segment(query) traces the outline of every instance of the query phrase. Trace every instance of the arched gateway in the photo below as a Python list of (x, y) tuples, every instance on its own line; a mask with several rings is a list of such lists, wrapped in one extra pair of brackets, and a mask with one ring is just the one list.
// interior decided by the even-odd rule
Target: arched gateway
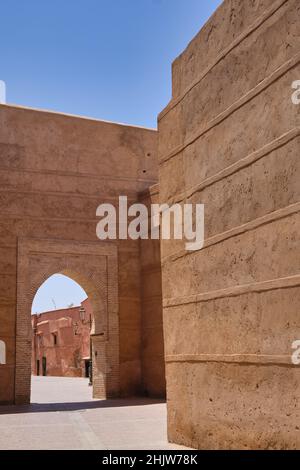
[(119, 392), (119, 332), (118, 299), (117, 254), (116, 247), (108, 244), (94, 243), (86, 243), (50, 240), (20, 239), (18, 250), (19, 265), (18, 270), (17, 313), (16, 358), (16, 378), (15, 403), (29, 402), (30, 398), (31, 366), (31, 343), (32, 339), (31, 318), (31, 304), (38, 289), (43, 282), (55, 273), (61, 273), (69, 276), (82, 285), (88, 295), (93, 307), (94, 315), (94, 322), (91, 333), (93, 358), (93, 397), (98, 398), (104, 398), (118, 396)]
[(96, 237), (96, 229), (99, 219), (96, 214), (100, 204), (117, 204), (120, 196), (127, 196), (129, 205), (143, 200), (148, 205), (155, 196), (149, 189), (158, 180), (157, 143), (157, 132), (152, 130), (0, 104), (0, 199), (1, 205), (0, 232), (0, 340), (6, 343), (6, 364), (0, 364), (0, 404), (27, 403), (30, 397), (31, 349), (31, 307), (36, 291), (47, 278), (56, 273), (68, 275), (82, 286), (90, 299), (95, 316), (92, 334), (94, 396), (98, 398), (144, 394), (155, 396), (164, 396), (165, 386), (159, 241), (122, 239), (101, 241)]

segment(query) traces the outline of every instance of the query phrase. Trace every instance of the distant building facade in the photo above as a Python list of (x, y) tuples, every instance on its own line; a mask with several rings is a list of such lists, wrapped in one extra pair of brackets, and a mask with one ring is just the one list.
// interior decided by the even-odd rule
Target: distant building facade
[(51, 376), (80, 377), (89, 377), (90, 347), (90, 332), (92, 320), (92, 309), (89, 301), (87, 298), (80, 306), (37, 314), (32, 315), (32, 328), (33, 332), (32, 349), (32, 375)]

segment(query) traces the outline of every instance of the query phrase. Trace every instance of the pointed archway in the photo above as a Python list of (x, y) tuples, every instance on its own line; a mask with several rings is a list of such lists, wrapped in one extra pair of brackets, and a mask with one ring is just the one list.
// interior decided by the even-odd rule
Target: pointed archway
[(32, 339), (32, 376), (72, 377), (92, 379), (91, 370), (91, 333), (93, 318), (93, 308), (86, 292), (77, 282), (68, 276), (56, 273), (48, 278), (38, 289), (33, 301), (31, 312), (33, 338)]
[(73, 279), (85, 290), (92, 304), (94, 315), (94, 320), (91, 333), (93, 362), (93, 398), (105, 398), (119, 396), (119, 330), (118, 307), (117, 246), (107, 243), (83, 243), (54, 240), (20, 239), (18, 247), (17, 320), (16, 355), (15, 403), (29, 403), (30, 399), (31, 367), (31, 342), (32, 338), (31, 319), (31, 306), (35, 295), (39, 287), (51, 276), (56, 273), (61, 273)]

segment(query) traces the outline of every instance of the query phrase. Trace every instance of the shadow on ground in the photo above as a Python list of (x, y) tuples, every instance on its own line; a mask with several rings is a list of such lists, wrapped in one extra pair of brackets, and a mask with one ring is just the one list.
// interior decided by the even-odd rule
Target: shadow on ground
[(165, 400), (136, 398), (137, 399), (117, 399), (82, 402), (60, 403), (33, 403), (26, 405), (20, 405), (0, 406), (0, 415), (7, 414), (30, 413), (58, 412), (61, 411), (76, 411), (94, 409), (139, 406), (161, 404), (165, 403)]

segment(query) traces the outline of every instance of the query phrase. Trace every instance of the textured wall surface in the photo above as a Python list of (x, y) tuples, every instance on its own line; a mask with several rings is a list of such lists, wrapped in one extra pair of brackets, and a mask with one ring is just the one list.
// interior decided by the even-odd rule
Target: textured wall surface
[(159, 178), (161, 202), (189, 202), (205, 204), (205, 248), (196, 252), (185, 252), (181, 241), (163, 241), (161, 245), (168, 414), (168, 432), (171, 441), (199, 448), (295, 448), (300, 446), (300, 368), (291, 364), (292, 342), (300, 338), (300, 251), (299, 247), (300, 139), (300, 107), (292, 104), (292, 81), (300, 79), (300, 5), (298, 0), (226, 0), (173, 65), (173, 98), (159, 117)]
[[(141, 260), (142, 310), (142, 378), (143, 390), (146, 395), (162, 398), (164, 398), (166, 393), (164, 350), (163, 323), (162, 312), (161, 260), (160, 253), (160, 240), (148, 240), (141, 240), (140, 245)], [(151, 204), (157, 204), (159, 201), (159, 189), (157, 184), (149, 189), (141, 193), (139, 202), (145, 205), (148, 209), (148, 232), (150, 236), (151, 228)]]
[[(95, 273), (97, 257), (83, 247), (86, 242), (102, 245), (96, 236), (96, 209), (99, 204), (106, 202), (117, 204), (119, 195), (127, 195), (130, 203), (138, 201), (138, 194), (157, 182), (157, 135), (155, 131), (93, 120), (9, 106), (0, 105), (0, 205), (1, 209), (0, 230), (0, 339), (5, 341), (7, 348), (7, 365), (0, 365), (0, 402), (14, 402), (17, 388), (20, 401), (28, 401), (28, 367), (30, 360), (30, 307), (25, 303), (35, 294), (29, 290), (39, 288), (38, 282), (44, 281), (47, 274), (52, 275), (51, 269), (66, 269), (72, 265), (76, 280), (83, 286), (90, 281), (81, 276), (81, 267), (92, 279)], [(111, 268), (118, 271), (118, 285), (112, 287), (118, 294), (117, 310), (118, 322), (109, 337), (119, 328), (119, 383), (121, 396), (141, 392), (141, 308), (140, 247), (138, 241), (123, 240), (104, 244), (104, 255), (106, 246), (115, 245), (119, 264)], [(95, 336), (92, 341), (95, 347), (104, 348), (110, 356), (109, 344), (103, 344), (103, 338)], [(16, 328), (19, 333), (19, 374), (15, 375), (16, 357)], [(109, 289), (104, 282), (106, 276), (110, 271), (103, 255), (103, 280), (96, 280), (95, 284), (103, 282), (103, 289)], [(21, 256), (17, 253), (22, 239), (31, 247)], [(43, 239), (50, 240), (51, 256), (43, 252)], [(37, 277), (32, 282), (26, 279), (26, 273), (36, 273)], [(101, 299), (105, 308), (112, 308), (106, 297)], [(20, 322), (16, 327), (16, 313), (20, 309)], [(59, 242), (58, 253), (55, 258), (55, 240)], [(38, 239), (38, 252), (35, 251), (33, 239)], [(25, 276), (17, 288), (17, 273), (20, 278)], [(18, 294), (21, 299), (19, 307), (16, 302)], [(111, 292), (111, 297), (117, 300), (116, 293)], [(107, 374), (112, 369), (107, 364)], [(102, 360), (99, 354), (95, 362)]]

